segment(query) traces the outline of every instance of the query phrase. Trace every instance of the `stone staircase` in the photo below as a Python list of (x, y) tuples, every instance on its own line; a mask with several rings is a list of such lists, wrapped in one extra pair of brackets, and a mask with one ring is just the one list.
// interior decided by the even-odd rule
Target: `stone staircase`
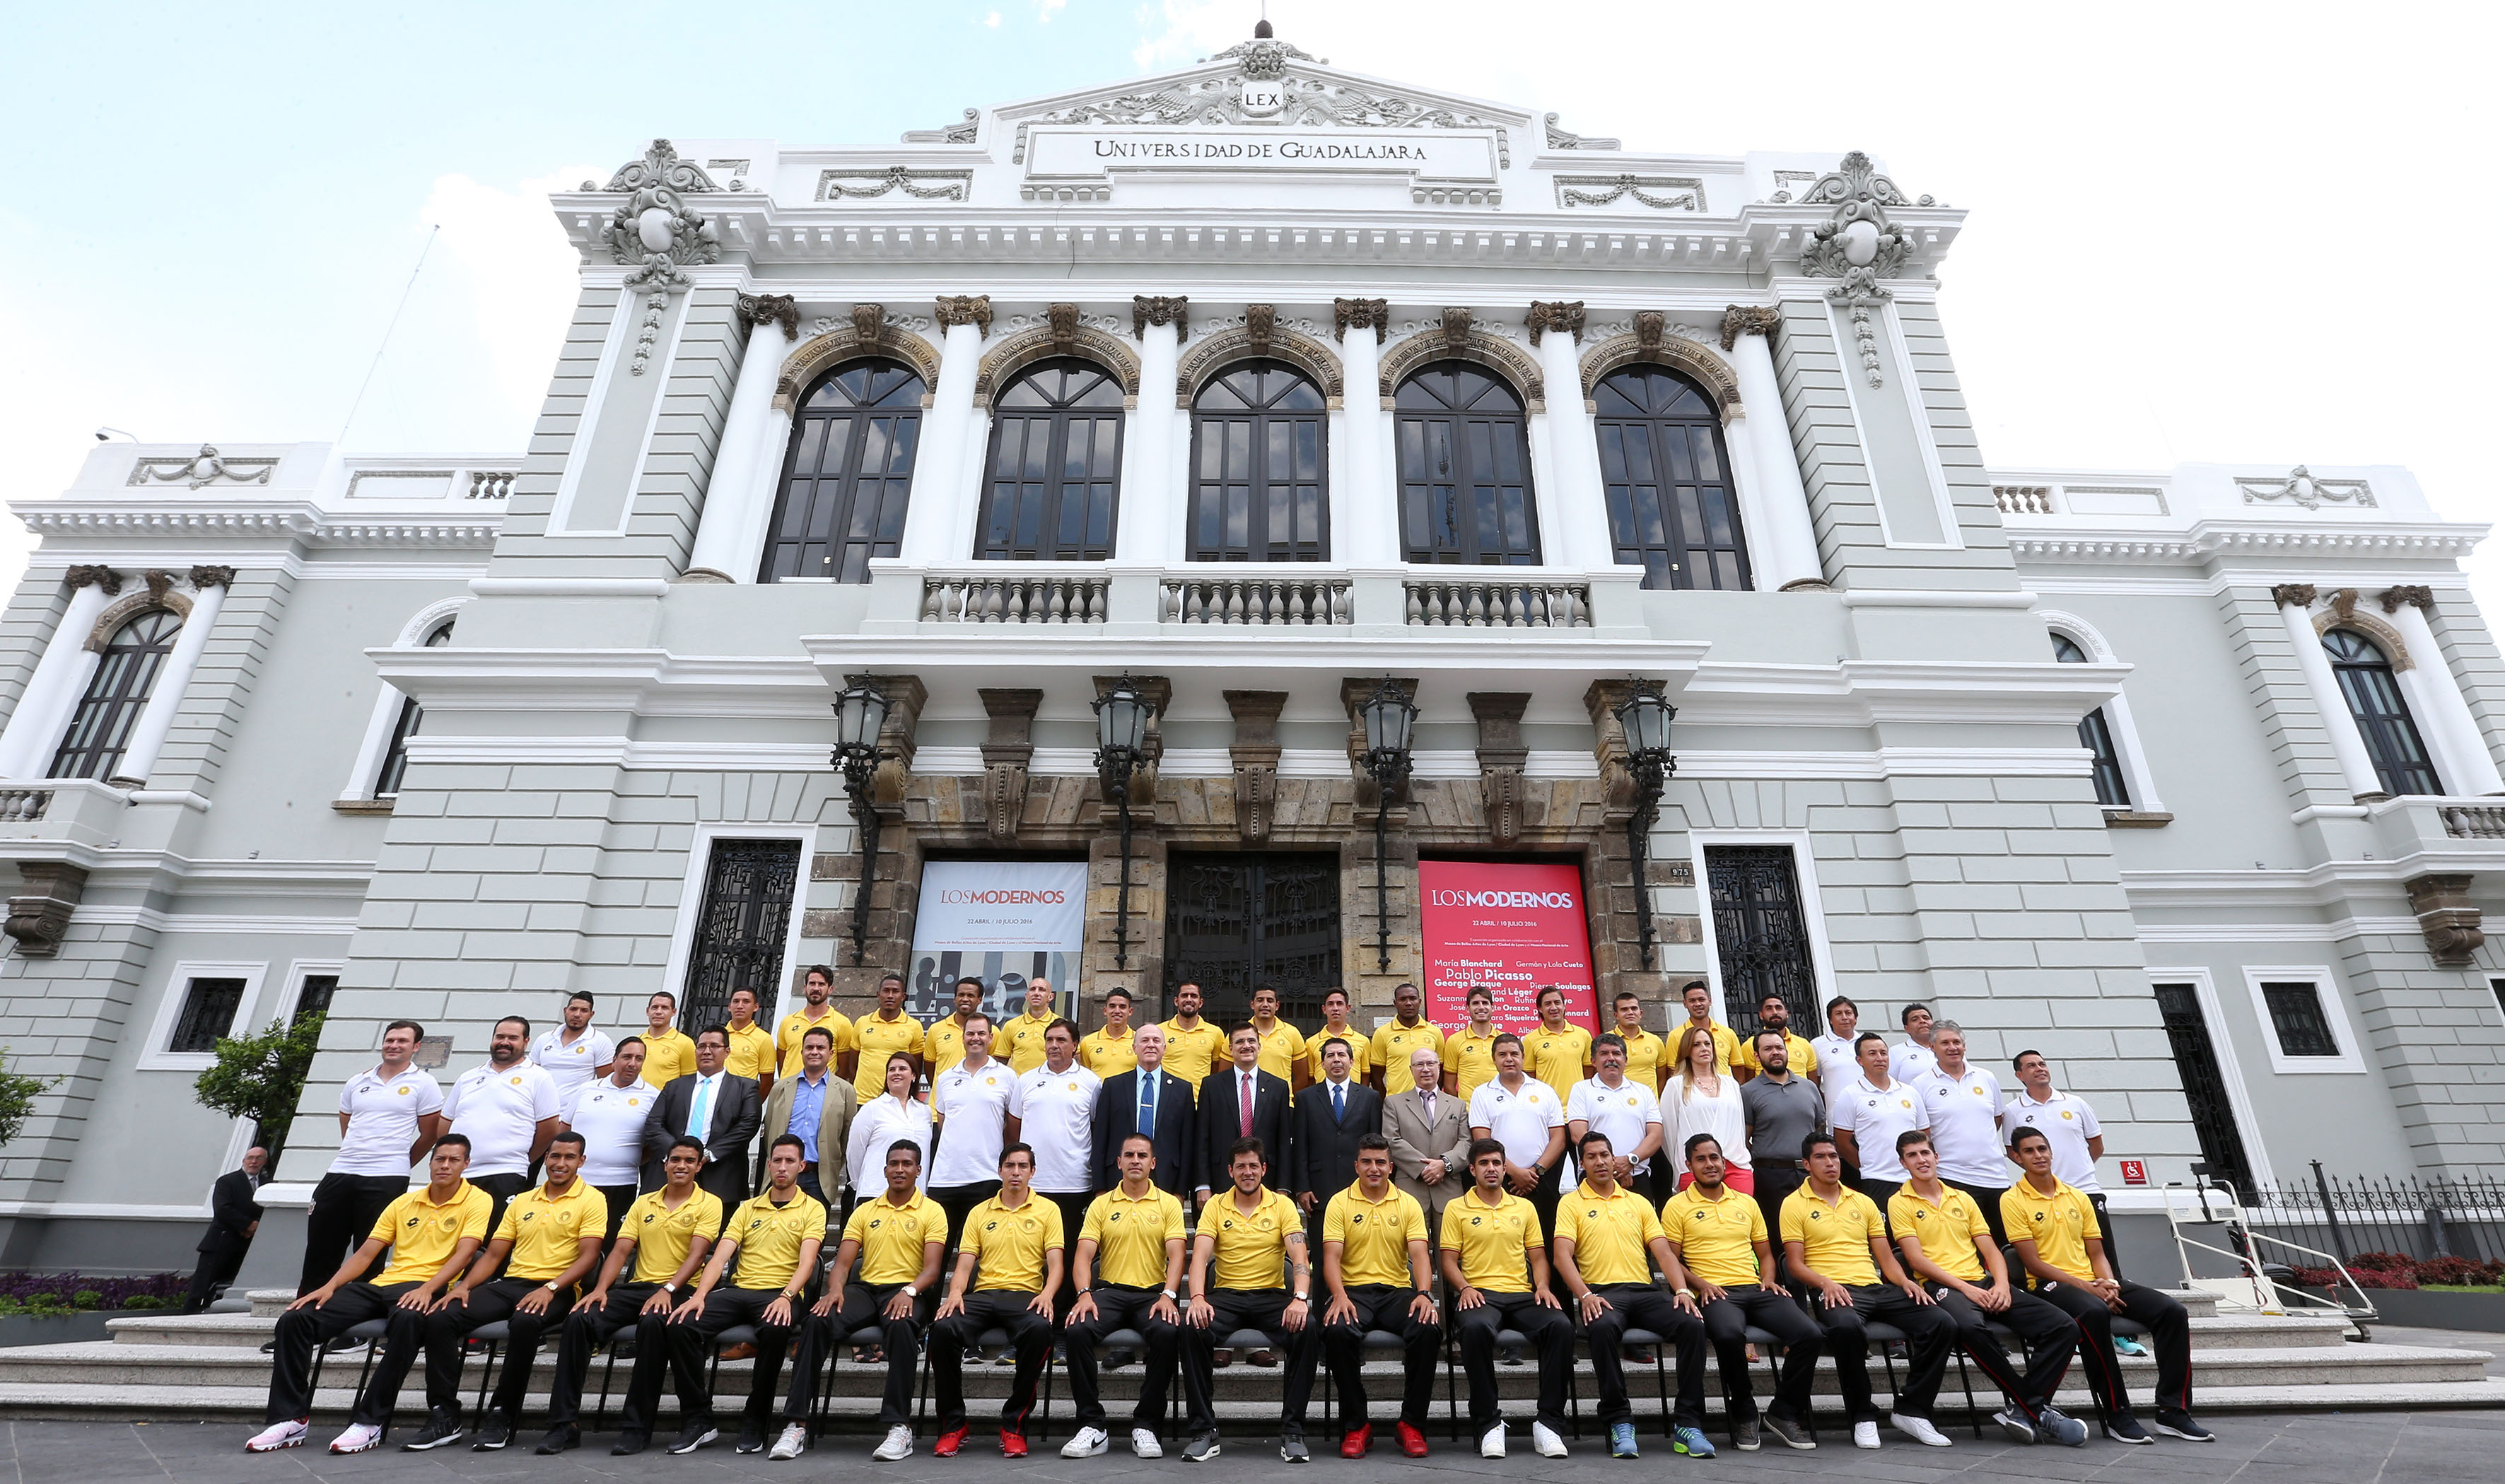
[[(0, 1412), (12, 1417), (258, 1423), (264, 1407), (270, 1360), (258, 1350), (274, 1329), (271, 1313), (129, 1317), (112, 1320), (107, 1341), (0, 1349)], [(2196, 1398), (2202, 1412), (2505, 1406), (2505, 1381), (2487, 1378), (2484, 1352), (2356, 1342), (2341, 1317), (2218, 1315), (2211, 1294), (2182, 1293), (2192, 1313)], [(1239, 1361), (1217, 1375), (1220, 1422), (1250, 1431), (1276, 1423), (1282, 1373)], [(871, 1428), (883, 1372), (839, 1358), (829, 1383), (829, 1425), (845, 1431)], [(361, 1351), (328, 1357), (315, 1407), (325, 1421), (344, 1418), (364, 1357)], [(970, 1409), (980, 1420), (1006, 1391), (1008, 1368), (975, 1365), (966, 1371)], [(1628, 1381), (1640, 1428), (1657, 1428), (1660, 1410), (1650, 1367), (1629, 1366)], [(729, 1416), (746, 1394), (751, 1366), (737, 1360), (720, 1367), (718, 1411)], [(1136, 1395), (1143, 1369), (1135, 1364), (1105, 1374), (1108, 1407), (1119, 1415)], [(1814, 1402), (1821, 1426), (1843, 1420), (1832, 1363), (1821, 1362)], [(530, 1431), (544, 1406), (555, 1346), (545, 1345), (531, 1385), (524, 1431)], [(1396, 1360), (1385, 1359), (1367, 1364), (1368, 1388), (1378, 1410), (1398, 1389)], [(1535, 1392), (1535, 1366), (1500, 1367), (1499, 1384), (1507, 1396), (1527, 1401)], [(1067, 1434), (1072, 1415), (1066, 1378), (1055, 1374), (1052, 1412), (1039, 1432)], [(1954, 1364), (1942, 1396), (1942, 1422), (1959, 1422), (1964, 1396)], [(422, 1367), (417, 1367), (399, 1402), (403, 1422), (423, 1414)], [(2154, 1382), (2154, 1361), (2124, 1358), (2132, 1388), (2144, 1400)], [(2062, 1405), (2092, 1415), (2075, 1364)], [(1578, 1366), (1576, 1388), (1590, 1433), (1591, 1378), (1587, 1361)], [(484, 1367), (474, 1358), (464, 1378), (465, 1404), (475, 1403)], [(1320, 1434), (1326, 1378), (1319, 1378), (1309, 1426)], [(585, 1402), (597, 1399), (606, 1360), (594, 1359)], [(612, 1397), (610, 1428), (627, 1376), (621, 1362)], [(1722, 1408), (1718, 1377), (1706, 1388), (1716, 1416)], [(1755, 1390), (1762, 1405), (1772, 1382), (1760, 1367)], [(272, 1312), (287, 1295), (256, 1295)], [(1874, 1356), (1873, 1378), (1884, 1390), (1886, 1374)], [(663, 1417), (676, 1409), (665, 1389)], [(1992, 1405), (1988, 1387), (1975, 1399)]]

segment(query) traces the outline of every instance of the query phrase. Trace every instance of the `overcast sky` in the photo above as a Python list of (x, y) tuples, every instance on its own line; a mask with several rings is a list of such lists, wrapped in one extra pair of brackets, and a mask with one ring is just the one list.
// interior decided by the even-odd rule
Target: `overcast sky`
[[(1972, 212), (1941, 276), (1952, 347), (1993, 466), (2159, 470), (2178, 461), (2408, 464), (2452, 516), (2495, 519), (2500, 247), (2498, 12), (2486, 6), (2132, 4), (2068, 7), (1680, 4), (1680, 0), (1271, 0), (1280, 37), (1346, 68), (1562, 114), (1565, 127), (1660, 151), (1868, 150), (1904, 187)], [(573, 259), (542, 198), (634, 157), (653, 135), (775, 137), (791, 145), (880, 144), (964, 110), (1181, 65), (1248, 35), (1259, 0), (922, 0), (916, 4), (268, 6), (17, 6), (0, 52), (0, 129), (16, 159), (0, 204), (0, 479), (13, 499), (62, 489), (102, 423), (159, 442), (267, 442), (337, 439), (422, 248), (426, 264), (344, 443), (353, 451), (511, 451), (523, 447), (573, 296)], [(2505, 554), (2483, 553), (2474, 570), (2491, 615), (2505, 602)], [(29, 538), (0, 519), (0, 575), (14, 582)]]

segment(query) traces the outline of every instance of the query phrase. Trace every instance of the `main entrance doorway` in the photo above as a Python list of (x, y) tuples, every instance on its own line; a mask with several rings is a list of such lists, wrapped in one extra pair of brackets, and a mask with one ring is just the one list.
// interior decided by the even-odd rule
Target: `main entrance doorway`
[(1322, 994), (1340, 983), (1339, 862), (1335, 855), (1248, 854), (1177, 855), (1169, 857), (1165, 995), (1158, 1013), (1170, 1015), (1172, 987), (1187, 980), (1202, 986), (1205, 1017), (1223, 1025), (1248, 1018), (1252, 989), (1268, 984), (1281, 991), (1281, 1015), (1303, 1024), (1321, 1019)]

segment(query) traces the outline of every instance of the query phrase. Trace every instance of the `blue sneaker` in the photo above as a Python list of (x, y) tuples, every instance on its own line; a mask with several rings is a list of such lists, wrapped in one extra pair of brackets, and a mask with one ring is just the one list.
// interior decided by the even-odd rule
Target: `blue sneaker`
[(1609, 1431), (1610, 1455), (1613, 1459), (1636, 1459), (1641, 1456), (1636, 1430), (1633, 1423), (1622, 1423), (1611, 1425)]
[(2062, 1446), (2076, 1447), (2083, 1446), (2088, 1438), (2088, 1430), (2084, 1424), (2065, 1415), (2050, 1405), (2045, 1405), (2039, 1412), (2040, 1427), (2047, 1439)]
[(1674, 1433), (1674, 1451), (1693, 1458), (1711, 1458), (1715, 1456), (1716, 1449), (1701, 1429), (1691, 1425), (1682, 1424), (1676, 1427)]
[(2119, 1355), (2145, 1358), (2150, 1353), (2136, 1338), (2129, 1336), (2114, 1336), (2114, 1347)]

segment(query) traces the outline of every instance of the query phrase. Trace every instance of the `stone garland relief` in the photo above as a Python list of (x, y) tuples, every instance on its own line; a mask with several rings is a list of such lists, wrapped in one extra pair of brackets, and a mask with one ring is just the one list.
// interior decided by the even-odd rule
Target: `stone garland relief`
[(2298, 465), (2283, 478), (2269, 477), (2236, 477), (2235, 481), (2246, 505), (2291, 504), (2308, 511), (2315, 511), (2326, 505), (2372, 509), (2378, 505), (2367, 480), (2325, 478), (2313, 476), (2307, 466)]
[(1836, 170), (1819, 178), (1801, 197), (1804, 204), (1834, 204), (1829, 220), (1816, 227), (1802, 257), (1802, 271), (1809, 276), (1842, 279), (1826, 297), (1848, 310), (1868, 385), (1875, 388), (1884, 385), (1875, 311), (1893, 296), (1879, 280), (1900, 276), (1913, 251), (1913, 241), (1889, 217), (1886, 207), (1913, 205), (1888, 177), (1877, 174), (1869, 157), (1857, 151), (1847, 154)]
[(267, 486), (278, 461), (276, 457), (227, 458), (212, 444), (203, 443), (196, 454), (187, 457), (143, 457), (136, 462), (125, 483), (129, 488), (177, 483), (193, 490), (218, 484)]
[(623, 281), (625, 289), (645, 299), (630, 372), (644, 375), (658, 339), (670, 298), (686, 291), (693, 280), (682, 270), (687, 265), (715, 263), (720, 255), (718, 226), (686, 199), (690, 195), (720, 190), (701, 167), (678, 157), (669, 139), (655, 139), (644, 158), (620, 167), (603, 190), (628, 195), (613, 212), (608, 235), (616, 263), (641, 265)]

